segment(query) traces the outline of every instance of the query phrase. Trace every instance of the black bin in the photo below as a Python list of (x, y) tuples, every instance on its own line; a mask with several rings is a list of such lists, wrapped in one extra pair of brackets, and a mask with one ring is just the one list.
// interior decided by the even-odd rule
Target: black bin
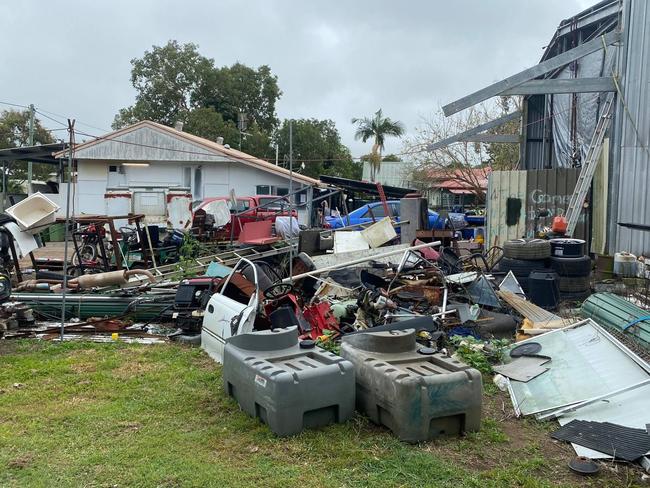
[(537, 270), (530, 273), (528, 280), (528, 296), (533, 303), (543, 308), (551, 310), (556, 309), (560, 301), (559, 282), (559, 276), (553, 270)]

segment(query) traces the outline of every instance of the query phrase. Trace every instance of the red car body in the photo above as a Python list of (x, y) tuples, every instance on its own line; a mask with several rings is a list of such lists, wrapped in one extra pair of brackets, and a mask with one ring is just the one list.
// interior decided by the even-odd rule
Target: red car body
[[(231, 215), (231, 219), (230, 223), (221, 228), (218, 233), (221, 238), (230, 238), (231, 234), (237, 240), (245, 223), (266, 220), (274, 221), (279, 216), (289, 216), (289, 202), (288, 197), (278, 200), (283, 197), (275, 195), (257, 195), (255, 196), (244, 196), (236, 197), (237, 206), (233, 209), (230, 197), (212, 197), (204, 199), (194, 210), (201, 209), (211, 202), (221, 200), (226, 201), (230, 209)], [(292, 212), (292, 216), (297, 218), (297, 212), (294, 208)], [(230, 231), (234, 228), (234, 232)]]

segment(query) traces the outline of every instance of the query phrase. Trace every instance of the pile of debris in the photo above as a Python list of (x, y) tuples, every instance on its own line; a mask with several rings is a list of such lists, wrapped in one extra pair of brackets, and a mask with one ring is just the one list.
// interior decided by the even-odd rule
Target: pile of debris
[[(188, 244), (190, 238), (182, 236), (176, 254), (160, 249), (158, 236), (138, 231), (134, 238), (118, 240), (107, 249), (120, 250), (122, 267), (109, 260), (108, 269), (89, 268), (78, 251), (82, 272), (72, 276), (38, 273), (30, 279), (15, 280), (0, 275), (0, 292), (4, 301), (0, 315), (0, 332), (6, 337), (77, 338), (150, 342), (170, 340), (199, 345), (222, 366), (225, 390), (247, 412), (263, 421), (278, 435), (293, 435), (305, 429), (348, 420), (356, 409), (406, 442), (421, 442), (443, 435), (458, 435), (480, 429), (483, 380), (492, 373), (496, 384), (509, 392), (517, 415), (533, 415), (540, 419), (557, 419), (563, 427), (552, 436), (572, 442), (579, 456), (639, 462), (649, 468), (647, 439), (640, 432), (650, 420), (641, 406), (650, 391), (650, 366), (615, 337), (625, 333), (642, 350), (650, 344), (648, 312), (611, 293), (590, 295), (579, 312), (566, 307), (591, 294), (591, 263), (582, 240), (573, 239), (517, 239), (488, 250), (435, 239), (444, 229), (413, 232), (403, 212), (401, 221), (387, 217), (372, 222), (327, 229), (307, 229), (275, 222), (278, 234), (266, 223), (263, 234), (222, 252)], [(128, 268), (129, 255), (137, 246), (144, 265)], [(102, 237), (97, 226), (82, 233), (82, 242)], [(425, 205), (411, 205), (416, 228)], [(112, 225), (110, 220), (94, 218), (98, 226)], [(249, 227), (239, 234), (246, 236), (258, 228)]]

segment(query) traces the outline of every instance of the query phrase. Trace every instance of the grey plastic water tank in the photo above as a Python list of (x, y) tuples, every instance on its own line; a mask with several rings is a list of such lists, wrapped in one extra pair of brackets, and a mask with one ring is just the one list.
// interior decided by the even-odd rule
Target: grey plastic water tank
[(455, 435), (480, 429), (482, 397), (482, 378), (479, 372), (443, 355), (421, 347), (416, 342), (415, 330), (357, 334), (342, 337), (341, 355), (355, 365), (357, 389), (357, 409), (369, 416), (373, 422), (388, 427), (399, 439), (409, 442), (425, 441), (441, 435)]
[(353, 415), (355, 403), (355, 378), (353, 364), (312, 344), (306, 349), (299, 343), (297, 327), (284, 328), (239, 335), (227, 339), (224, 351), (223, 370), (224, 385), (227, 393), (235, 399), (244, 411), (266, 423), (276, 435), (285, 436), (297, 434), (306, 428), (314, 428), (337, 422), (344, 422)]

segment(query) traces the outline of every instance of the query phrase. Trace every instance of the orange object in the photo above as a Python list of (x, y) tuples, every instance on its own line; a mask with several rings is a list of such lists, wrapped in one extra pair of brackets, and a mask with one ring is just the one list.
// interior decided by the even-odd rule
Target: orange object
[(565, 217), (561, 216), (557, 216), (553, 218), (551, 229), (554, 233), (562, 234), (566, 233), (568, 223)]

